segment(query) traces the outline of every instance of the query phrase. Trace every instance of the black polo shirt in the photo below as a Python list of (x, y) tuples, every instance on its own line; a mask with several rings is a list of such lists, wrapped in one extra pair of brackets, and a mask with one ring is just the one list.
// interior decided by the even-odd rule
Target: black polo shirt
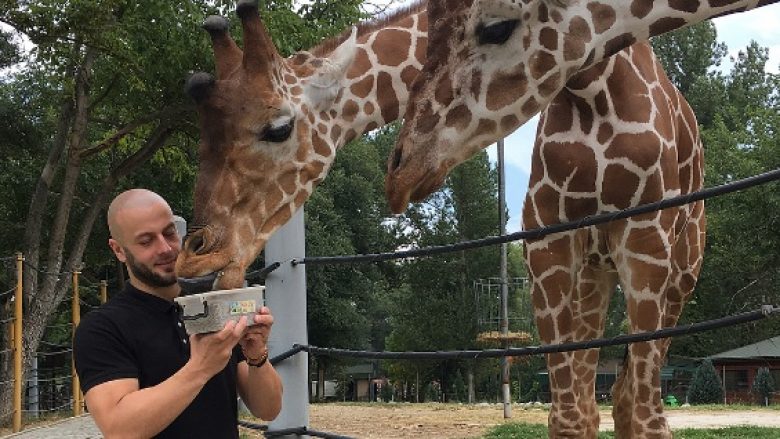
[[(139, 381), (140, 388), (152, 387), (166, 380), (181, 368), (190, 358), (189, 339), (182, 323), (178, 306), (174, 303), (139, 290), (127, 283), (123, 291), (104, 305), (86, 314), (77, 329), (74, 339), (74, 361), (83, 392), (87, 393), (94, 386), (117, 379), (134, 378)], [(237, 363), (244, 360), (238, 346), (225, 369), (210, 379), (193, 401), (157, 438), (238, 438), (237, 417)]]

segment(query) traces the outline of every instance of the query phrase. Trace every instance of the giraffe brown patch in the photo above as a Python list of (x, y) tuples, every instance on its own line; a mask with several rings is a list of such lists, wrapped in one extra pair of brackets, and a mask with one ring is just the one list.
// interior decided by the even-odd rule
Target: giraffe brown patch
[(344, 143), (348, 143), (356, 137), (357, 137), (357, 133), (354, 129), (350, 128), (346, 133), (345, 137), (344, 138)]
[[(669, 273), (665, 267), (645, 262), (632, 257), (628, 257), (628, 264), (632, 272), (631, 284), (631, 288), (637, 291), (642, 291), (646, 289), (652, 292), (660, 293), (666, 284)], [(645, 330), (652, 330), (656, 329), (655, 325), (657, 321), (653, 321), (653, 326), (641, 326)]]
[(561, 303), (563, 301), (564, 295), (568, 295), (571, 288), (571, 276), (566, 272), (562, 270), (559, 270), (541, 280), (541, 284), (546, 294), (548, 308), (557, 308)]
[(665, 245), (664, 240), (656, 227), (646, 227), (642, 228), (633, 228), (630, 230), (626, 239), (626, 249), (632, 253), (641, 254), (656, 254), (665, 252)]
[(471, 96), (478, 100), (479, 100), (481, 94), (482, 80), (482, 75), (481, 71), (475, 69), (472, 72), (470, 88)]
[(430, 101), (425, 103), (422, 111), (418, 115), (417, 119), (416, 132), (419, 134), (427, 134), (433, 131), (436, 127), (440, 121), (440, 117), (438, 113), (434, 113), (432, 109), (432, 105)]
[(284, 192), (277, 186), (272, 186), (269, 190), (265, 197), (264, 202), (266, 211), (271, 210), (279, 206), (284, 196)]
[(606, 58), (616, 54), (622, 50), (630, 46), (636, 42), (636, 38), (630, 33), (625, 33), (615, 37), (611, 39), (605, 44), (605, 48), (604, 57)]
[(561, 79), (561, 72), (555, 72), (546, 79), (538, 86), (538, 90), (540, 95), (545, 98), (557, 93), (561, 89), (563, 85)]
[(570, 106), (567, 101), (567, 93), (561, 93), (554, 98), (548, 107), (544, 118), (540, 122), (539, 126), (545, 136), (550, 136), (557, 133), (561, 133), (571, 131), (573, 124), (573, 113)]
[(510, 71), (500, 71), (496, 73), (492, 80), (488, 85), (486, 93), (486, 106), (491, 111), (497, 111), (519, 100), (527, 91), (527, 83), (525, 75), (521, 69), (516, 68)]
[(491, 119), (482, 118), (479, 122), (476, 129), (473, 134), (475, 137), (480, 136), (487, 135), (495, 133), (497, 126), (497, 122)]
[(564, 143), (554, 142), (549, 142), (544, 144), (541, 152), (547, 167), (548, 176), (554, 184), (562, 187), (567, 186), (569, 191), (580, 192), (595, 192), (596, 171), (598, 168), (594, 151), (583, 143), (568, 142)]
[(303, 167), (301, 175), (301, 179), (304, 184), (309, 181), (319, 178), (322, 174), (325, 167), (325, 163), (318, 161), (312, 161)]
[(388, 123), (397, 119), (399, 115), (399, 109), (400, 105), (393, 86), (392, 76), (388, 73), (383, 71), (377, 75), (377, 86), (376, 90), (378, 102), (382, 103), (381, 108), (382, 117), (386, 123)]
[(597, 214), (598, 202), (595, 197), (575, 198), (567, 197), (564, 201), (564, 208), (567, 219), (571, 220), (585, 217), (586, 216)]
[(532, 95), (522, 104), (521, 111), (523, 115), (529, 118), (536, 114), (540, 111), (540, 105)]
[(315, 152), (320, 155), (324, 157), (329, 157), (332, 153), (330, 146), (318, 135), (316, 134), (312, 136), (312, 144)]
[(338, 143), (339, 138), (340, 139), (342, 132), (342, 127), (339, 125), (334, 125), (331, 130), (331, 139), (334, 143)]
[(639, 177), (622, 166), (614, 164), (609, 164), (605, 169), (603, 178), (601, 199), (603, 204), (612, 205), (619, 209), (624, 209), (630, 207), (632, 197), (639, 185)]
[(639, 204), (645, 204), (655, 202), (661, 200), (664, 195), (664, 188), (659, 171), (657, 171), (645, 179), (645, 187), (639, 200)]
[(350, 99), (345, 103), (342, 109), (342, 117), (345, 121), (350, 122), (354, 121), (356, 116), (359, 112), (360, 108), (356, 102)]
[(286, 172), (277, 179), (277, 183), (281, 188), (285, 194), (291, 194), (295, 191), (297, 184), (297, 174), (293, 172)]
[(355, 58), (353, 62), (348, 71), (347, 76), (348, 79), (353, 79), (361, 76), (368, 72), (371, 68), (371, 62), (366, 50), (363, 48), (358, 48)]
[(295, 207), (299, 207), (303, 205), (310, 195), (308, 191), (301, 189), (296, 195), (294, 199), (294, 205)]
[(452, 102), (453, 98), (453, 93), (452, 84), (448, 75), (443, 78), (438, 83), (435, 92), (435, 98), (437, 102), (446, 107)]
[(286, 83), (291, 85), (296, 83), (297, 82), (297, 78), (295, 76), (288, 74), (287, 73), (284, 77)]
[(553, 387), (558, 388), (563, 388), (565, 389), (571, 387), (572, 383), (572, 379), (570, 371), (566, 368), (559, 368), (554, 370), (551, 376)]
[(601, 34), (610, 29), (616, 23), (616, 13), (613, 7), (607, 4), (598, 2), (588, 3), (587, 7), (591, 13), (595, 31), (597, 34)]
[(633, 122), (640, 122), (645, 123), (650, 122), (653, 108), (653, 103), (648, 95), (646, 84), (639, 78), (631, 68), (626, 66), (622, 63), (617, 63), (613, 72), (607, 80), (607, 86), (612, 92), (612, 97), (614, 105), (614, 110), (617, 115), (622, 121)]
[[(552, 53), (540, 50), (533, 53), (529, 62), (529, 68), (531, 77), (538, 80), (544, 76), (557, 65), (555, 57)], [(513, 72), (514, 77), (518, 75), (518, 72)]]
[(558, 34), (556, 30), (549, 27), (545, 27), (540, 31), (539, 40), (540, 44), (546, 49), (555, 52), (558, 48)]
[(660, 35), (668, 32), (682, 27), (686, 25), (687, 21), (682, 18), (669, 17), (665, 17), (658, 20), (650, 25), (649, 31), (650, 33), (650, 37)]
[(509, 132), (517, 128), (519, 124), (519, 120), (515, 114), (511, 114), (503, 117), (500, 122), (500, 127), (502, 132)]
[(541, 2), (539, 3), (538, 14), (538, 21), (542, 23), (546, 23), (549, 19), (549, 11), (545, 2)]
[(631, 4), (630, 10), (632, 15), (640, 19), (645, 17), (651, 12), (653, 4), (653, 0), (633, 0)]
[(375, 79), (373, 75), (370, 75), (355, 83), (350, 86), (350, 91), (356, 96), (360, 98), (365, 98), (370, 94), (373, 89), (374, 85), (374, 79)]
[(374, 113), (375, 109), (375, 107), (373, 103), (371, 102), (366, 102), (366, 104), (364, 106), (364, 113), (368, 115), (372, 115)]
[(580, 129), (583, 134), (589, 135), (593, 127), (594, 119), (593, 110), (587, 101), (575, 95), (571, 95), (570, 99), (574, 104), (577, 111), (578, 117), (580, 124)]
[(542, 225), (553, 224), (560, 222), (557, 210), (557, 208), (560, 196), (559, 192), (549, 185), (545, 184), (533, 195), (534, 203), (538, 209), (538, 215), (542, 222)]
[(377, 129), (379, 126), (376, 122), (372, 121), (366, 127), (365, 132), (371, 131)]
[(400, 75), (401, 80), (403, 81), (407, 89), (411, 89), (413, 83), (415, 79), (419, 73), (419, 69), (411, 66), (406, 66), (402, 71)]
[(318, 134), (325, 135), (327, 132), (327, 127), (324, 123), (320, 122), (317, 126), (317, 131), (320, 133)]
[(580, 59), (585, 56), (586, 43), (590, 42), (592, 37), (590, 27), (587, 21), (580, 17), (575, 17), (570, 21), (568, 33), (566, 33), (564, 37), (563, 52), (565, 61), (570, 61)]
[(606, 159), (615, 159), (622, 158), (631, 162), (645, 170), (649, 169), (657, 164), (661, 156), (661, 145), (658, 138), (655, 133), (647, 131), (640, 133), (618, 133), (614, 138), (605, 152)]
[[(541, 340), (548, 341), (552, 340), (555, 334), (554, 327), (553, 317), (548, 315), (543, 318), (535, 320), (539, 334)], [(543, 306), (537, 308), (545, 308)]]
[(399, 65), (408, 59), (408, 50), (411, 46), (411, 35), (406, 31), (395, 29), (384, 29), (377, 34), (372, 46), (373, 51), (377, 58), (378, 63), (382, 65), (394, 67)]
[(466, 105), (460, 104), (450, 110), (447, 114), (445, 119), (445, 123), (447, 127), (454, 127), (457, 131), (461, 131), (467, 127), (470, 123), (472, 118), (472, 113)]
[(559, 330), (563, 333), (571, 333), (573, 329), (573, 325), (574, 321), (571, 308), (569, 307), (564, 307), (560, 312), (557, 317), (556, 322)]
[(595, 106), (597, 114), (603, 117), (609, 114), (610, 109), (608, 100), (606, 92), (602, 89), (595, 97)]
[(681, 0), (669, 0), (668, 3), (670, 8), (675, 10), (684, 12), (689, 13), (695, 13), (698, 9), (699, 5), (699, 1)]
[(419, 37), (416, 42), (415, 55), (414, 53), (416, 59), (420, 64), (424, 64), (426, 60), (426, 55), (428, 39), (426, 38)]

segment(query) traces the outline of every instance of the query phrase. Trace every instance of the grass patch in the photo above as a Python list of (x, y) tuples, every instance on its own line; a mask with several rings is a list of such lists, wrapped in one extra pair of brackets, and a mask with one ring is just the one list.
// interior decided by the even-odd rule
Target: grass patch
[[(719, 429), (683, 429), (674, 431), (674, 439), (775, 439), (780, 437), (780, 429), (774, 428), (752, 427), (730, 427)], [(547, 437), (547, 427), (543, 425), (512, 423), (508, 423), (492, 428), (483, 438), (488, 439), (538, 439)], [(597, 439), (614, 439), (614, 432), (600, 432)]]

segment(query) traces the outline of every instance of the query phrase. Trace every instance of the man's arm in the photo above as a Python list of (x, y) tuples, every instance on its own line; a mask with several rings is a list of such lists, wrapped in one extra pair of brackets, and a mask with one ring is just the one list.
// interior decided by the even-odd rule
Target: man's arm
[(98, 427), (106, 438), (150, 437), (159, 433), (174, 421), (195, 398), (209, 379), (225, 367), (232, 354), (232, 350), (240, 338), (246, 327), (245, 318), (237, 323), (229, 321), (223, 330), (215, 334), (190, 336), (191, 358), (178, 372), (156, 386), (140, 389), (137, 379), (118, 379), (99, 384), (87, 391), (85, 401)]
[[(283, 388), (280, 377), (270, 362), (266, 361), (261, 367), (250, 366), (245, 362), (239, 362), (237, 371), (238, 391), (242, 400), (253, 415), (267, 421), (274, 420), (281, 410)], [(245, 356), (253, 358), (259, 358), (263, 352), (267, 352), (266, 345), (273, 321), (273, 317), (267, 307), (262, 307), (254, 317), (255, 325), (248, 327), (246, 333), (240, 341)]]

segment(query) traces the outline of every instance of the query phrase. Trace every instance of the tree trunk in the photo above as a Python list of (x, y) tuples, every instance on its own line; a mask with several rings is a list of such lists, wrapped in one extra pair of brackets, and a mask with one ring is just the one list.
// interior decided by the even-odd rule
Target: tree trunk
[(325, 400), (325, 379), (326, 365), (321, 356), (317, 362), (317, 375), (318, 379), (317, 386), (316, 397), (317, 401), (321, 401)]

